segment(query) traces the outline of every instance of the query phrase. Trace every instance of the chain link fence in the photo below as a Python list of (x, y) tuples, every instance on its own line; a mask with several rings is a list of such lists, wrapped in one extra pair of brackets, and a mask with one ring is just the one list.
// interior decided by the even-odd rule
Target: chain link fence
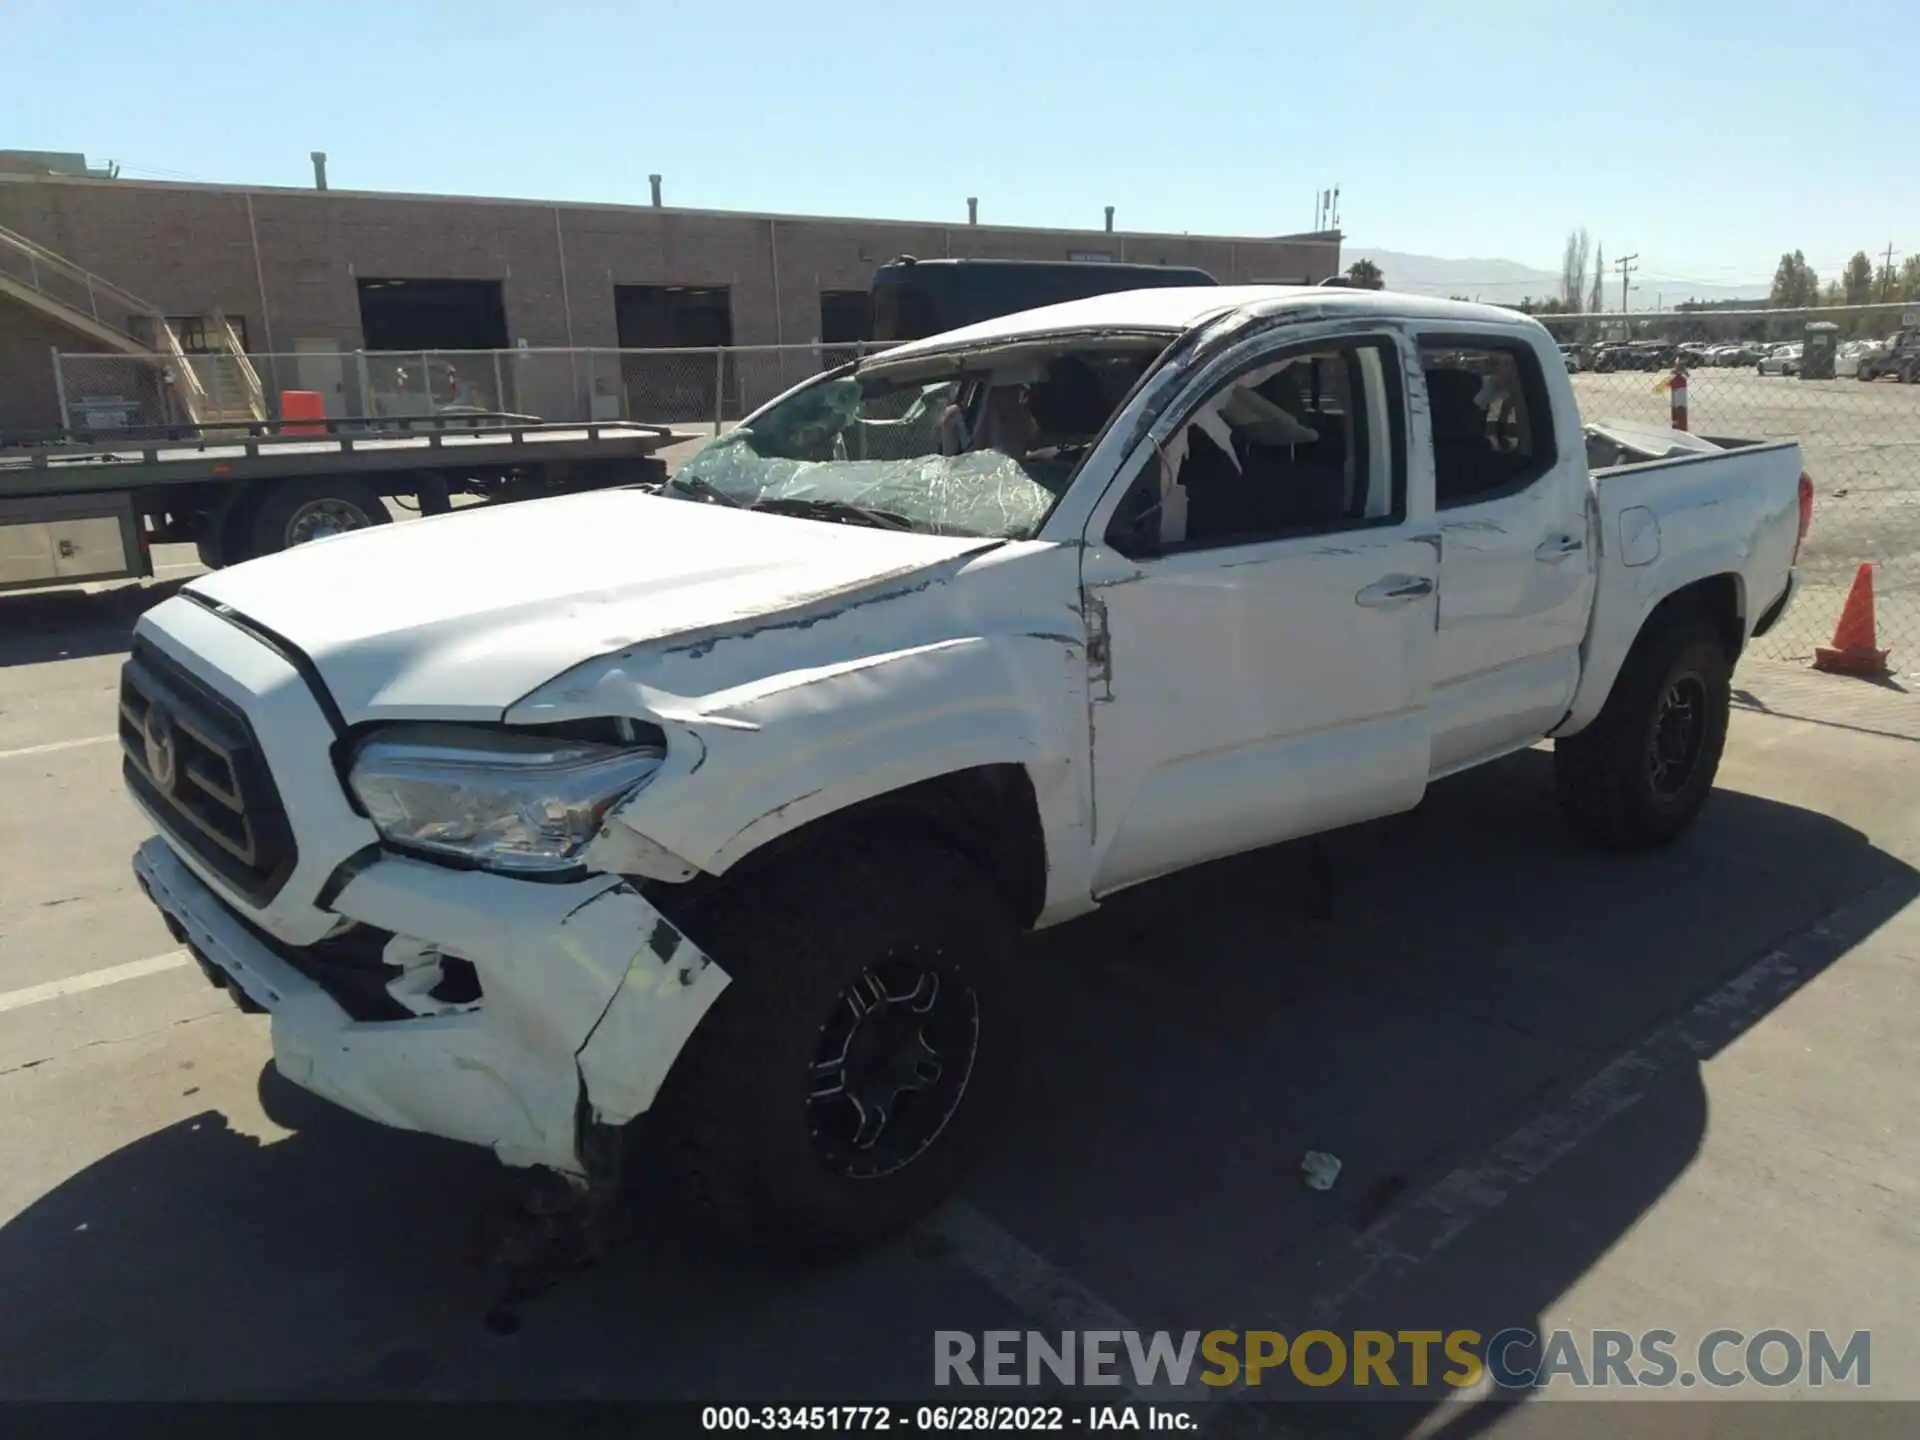
[(57, 366), (62, 428), (84, 430), (111, 430), (131, 427), (192, 424), (196, 412), (203, 424), (245, 422), (265, 405), (264, 383), (258, 393), (239, 356), (218, 353), (140, 356), (112, 354), (59, 354)]
[(1655, 314), (1539, 317), (1566, 349), (1583, 419), (1670, 424), (1672, 372), (1685, 370), (1689, 431), (1707, 437), (1797, 441), (1815, 492), (1812, 523), (1799, 560), (1800, 593), (1786, 616), (1752, 647), (1763, 658), (1803, 662), (1830, 639), (1860, 563), (1873, 564), (1879, 644), (1890, 649), (1895, 670), (1920, 673), (1920, 383), (1902, 382), (1902, 371), (1919, 380), (1920, 306), (1909, 302), (1801, 310), (1693, 309)]
[[(280, 397), (289, 390), (317, 393), (329, 419), (380, 420), (474, 411), (503, 412), (563, 423), (620, 420), (666, 424), (713, 433), (799, 382), (879, 347), (807, 345), (665, 349), (521, 349), (468, 351), (254, 353), (247, 357), (262, 386), (267, 419), (280, 419)], [(178, 371), (180, 361), (157, 355), (62, 353), (56, 359), (63, 428), (97, 430), (192, 423)], [(251, 419), (246, 372), (236, 356), (213, 353), (183, 357), (210, 402), (200, 404), (204, 424)]]
[[(1891, 647), (1896, 669), (1920, 670), (1920, 312), (1911, 303), (1792, 311), (1727, 309), (1540, 317), (1566, 349), (1583, 419), (1669, 423), (1671, 373), (1686, 369), (1691, 431), (1705, 436), (1798, 441), (1815, 487), (1814, 520), (1800, 559), (1802, 591), (1790, 613), (1754, 649), (1767, 658), (1803, 661), (1830, 638), (1859, 564), (1874, 564), (1880, 645)], [(285, 390), (317, 391), (331, 419), (376, 419), (499, 410), (557, 422), (626, 420), (670, 425), (698, 436), (717, 433), (775, 395), (872, 347), (812, 344), (714, 349), (525, 349), (453, 352), (307, 352), (252, 355), (271, 419)], [(57, 360), (65, 426), (91, 429), (187, 423), (168, 361), (123, 355), (63, 354)], [(186, 356), (217, 412), (244, 419), (244, 373), (230, 355)], [(1834, 327), (1815, 348), (1829, 350), (1834, 378), (1810, 376), (1807, 353), (1781, 354), (1778, 347), (1806, 343), (1810, 321)]]

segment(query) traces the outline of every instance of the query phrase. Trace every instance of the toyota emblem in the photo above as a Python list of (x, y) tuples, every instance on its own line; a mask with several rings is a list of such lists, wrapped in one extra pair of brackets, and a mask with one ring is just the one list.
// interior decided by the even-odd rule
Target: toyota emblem
[(151, 704), (143, 720), (144, 750), (148, 772), (155, 785), (163, 791), (170, 791), (175, 783), (178, 761), (176, 736), (172, 717), (160, 704)]

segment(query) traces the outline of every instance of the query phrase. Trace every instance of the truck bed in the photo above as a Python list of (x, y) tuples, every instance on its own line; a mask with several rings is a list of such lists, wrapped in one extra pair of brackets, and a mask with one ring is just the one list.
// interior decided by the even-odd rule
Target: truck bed
[(1587, 427), (1590, 453), (1604, 445), (1615, 462), (1592, 470), (1593, 520), (1598, 549), (1594, 608), (1584, 652), (1583, 679), (1570, 714), (1557, 734), (1579, 729), (1597, 714), (1630, 647), (1661, 598), (1728, 571), (1728, 555), (1737, 556), (1735, 603), (1748, 635), (1776, 617), (1790, 596), (1797, 549), (1803, 463), (1797, 443), (1757, 442), (1598, 422)]

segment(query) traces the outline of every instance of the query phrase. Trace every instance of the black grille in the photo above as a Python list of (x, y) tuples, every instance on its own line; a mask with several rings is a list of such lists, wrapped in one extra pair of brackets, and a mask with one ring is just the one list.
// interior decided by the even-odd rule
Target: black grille
[(286, 813), (256, 737), (243, 712), (148, 643), (137, 639), (122, 670), (119, 733), (124, 754), (123, 771), (128, 784), (172, 838), (256, 904), (265, 903), (280, 889), (295, 865), (296, 849)]

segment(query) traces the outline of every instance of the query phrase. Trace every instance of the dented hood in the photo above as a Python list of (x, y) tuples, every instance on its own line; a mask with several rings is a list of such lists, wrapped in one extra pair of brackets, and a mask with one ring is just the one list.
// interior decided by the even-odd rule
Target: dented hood
[(308, 656), (349, 724), (376, 718), (495, 719), (527, 692), (581, 662), (640, 643), (706, 632), (865, 589), (997, 544), (992, 540), (924, 535), (786, 517), (655, 496), (639, 490), (610, 490), (511, 505), (481, 507), (326, 539), (195, 579), (188, 591), (232, 611)]

